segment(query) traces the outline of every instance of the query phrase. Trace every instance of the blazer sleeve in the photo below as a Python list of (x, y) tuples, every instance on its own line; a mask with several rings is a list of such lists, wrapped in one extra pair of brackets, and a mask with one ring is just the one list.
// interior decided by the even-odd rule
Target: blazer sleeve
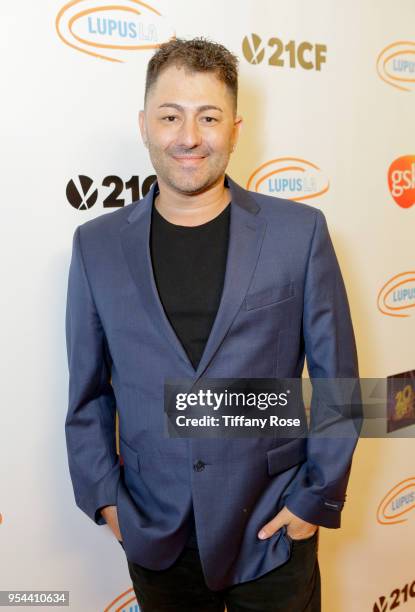
[(361, 424), (361, 402), (356, 345), (346, 290), (323, 212), (317, 210), (316, 219), (306, 272), (303, 313), (303, 334), (309, 374), (313, 388), (311, 401), (309, 434), (307, 440), (307, 462), (297, 485), (286, 498), (286, 507), (306, 522), (331, 528), (339, 528), (352, 462), (352, 458), (359, 436)]
[(73, 235), (72, 254), (68, 279), (66, 314), (66, 340), (69, 375), (68, 409), (65, 424), (65, 431), (69, 469), (77, 506), (99, 525), (107, 523), (100, 513), (100, 508), (107, 505), (116, 505), (118, 483), (120, 476), (120, 466), (116, 448), (115, 430), (116, 404), (113, 389), (110, 382), (111, 372), (111, 362), (104, 332), (94, 301), (83, 260), (80, 226)]

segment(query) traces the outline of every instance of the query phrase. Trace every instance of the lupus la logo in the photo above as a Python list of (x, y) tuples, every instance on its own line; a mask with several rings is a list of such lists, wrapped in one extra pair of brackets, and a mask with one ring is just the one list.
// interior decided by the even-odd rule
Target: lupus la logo
[(399, 41), (389, 45), (382, 50), (378, 56), (376, 65), (377, 73), (382, 80), (392, 86), (400, 90), (409, 92), (415, 90), (415, 42), (411, 41)]
[(408, 519), (407, 515), (415, 508), (415, 477), (411, 477), (400, 482), (390, 489), (380, 502), (377, 511), (377, 522), (382, 525), (388, 525), (406, 522)]
[(163, 42), (175, 37), (175, 33), (158, 10), (150, 5), (139, 0), (123, 0), (116, 4), (108, 0), (72, 0), (61, 8), (56, 17), (56, 30), (63, 43), (77, 50), (94, 57), (114, 62), (124, 62), (130, 57), (132, 52), (156, 48)]
[(253, 172), (248, 181), (247, 188), (260, 193), (282, 197), (291, 200), (302, 201), (320, 196), (327, 192), (329, 188), (329, 182), (327, 178), (320, 168), (315, 164), (306, 160), (294, 157), (282, 157), (270, 161), (263, 164)]
[(104, 610), (104, 612), (140, 612), (140, 608), (137, 602), (137, 600), (132, 587), (126, 591), (122, 593), (111, 602)]
[(377, 301), (377, 306), (380, 312), (386, 315), (403, 318), (411, 316), (412, 312), (415, 307), (415, 270), (401, 273), (394, 276), (384, 284), (378, 294)]
[(389, 168), (388, 175), (388, 183), (391, 194), (397, 204), (403, 208), (409, 208), (415, 204), (415, 155), (407, 155), (398, 158), (392, 162)]

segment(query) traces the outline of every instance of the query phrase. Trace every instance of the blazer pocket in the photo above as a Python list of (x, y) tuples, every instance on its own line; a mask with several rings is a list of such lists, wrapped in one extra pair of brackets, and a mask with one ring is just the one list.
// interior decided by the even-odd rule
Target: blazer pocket
[(119, 435), (119, 440), (120, 456), (123, 458), (124, 464), (139, 472), (140, 470), (140, 465), (138, 453)]
[(278, 446), (267, 451), (268, 471), (268, 475), (274, 475), (284, 471), (306, 460), (307, 458), (307, 438), (296, 438), (291, 441), (280, 446)]
[(247, 294), (243, 302), (245, 311), (276, 303), (281, 302), (295, 296), (293, 282), (276, 286), (250, 294)]

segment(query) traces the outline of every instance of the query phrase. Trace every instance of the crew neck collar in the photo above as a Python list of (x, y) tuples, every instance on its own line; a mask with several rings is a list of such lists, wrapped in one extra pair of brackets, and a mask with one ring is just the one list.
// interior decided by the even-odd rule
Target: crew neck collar
[(199, 228), (205, 228), (216, 223), (217, 222), (221, 221), (223, 217), (229, 213), (231, 205), (230, 201), (225, 208), (217, 215), (211, 219), (201, 224), (193, 226), (182, 225), (173, 223), (167, 220), (157, 209), (154, 203), (155, 198), (158, 192), (155, 192), (153, 202), (153, 214), (166, 226), (180, 230), (187, 231), (191, 230), (195, 230)]

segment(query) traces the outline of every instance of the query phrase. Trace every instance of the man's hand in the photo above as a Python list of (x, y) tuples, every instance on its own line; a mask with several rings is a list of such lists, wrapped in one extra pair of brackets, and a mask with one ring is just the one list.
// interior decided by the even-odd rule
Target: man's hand
[(118, 519), (117, 510), (117, 506), (109, 505), (101, 508), (101, 513), (107, 523), (119, 541), (122, 541), (122, 537), (119, 526)]
[(305, 539), (312, 536), (318, 528), (318, 526), (307, 522), (293, 514), (285, 505), (284, 508), (269, 522), (262, 527), (258, 534), (259, 539), (266, 539), (271, 536), (284, 525), (287, 525), (287, 533), (289, 537), (295, 540), (300, 539)]

